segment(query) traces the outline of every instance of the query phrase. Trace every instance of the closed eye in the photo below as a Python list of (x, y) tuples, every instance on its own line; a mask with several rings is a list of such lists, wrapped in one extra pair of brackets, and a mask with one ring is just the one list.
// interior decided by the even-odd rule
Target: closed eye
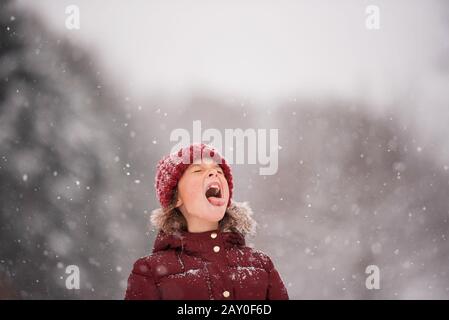
[(222, 168), (220, 166), (216, 166), (215, 169), (216, 169), (218, 173), (223, 174), (224, 174)]

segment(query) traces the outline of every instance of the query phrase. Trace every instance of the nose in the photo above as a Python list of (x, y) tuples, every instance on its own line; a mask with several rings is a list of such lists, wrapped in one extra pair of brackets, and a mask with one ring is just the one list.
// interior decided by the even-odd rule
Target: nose
[(210, 177), (214, 176), (218, 176), (218, 173), (216, 169), (209, 169), (211, 170), (208, 175)]

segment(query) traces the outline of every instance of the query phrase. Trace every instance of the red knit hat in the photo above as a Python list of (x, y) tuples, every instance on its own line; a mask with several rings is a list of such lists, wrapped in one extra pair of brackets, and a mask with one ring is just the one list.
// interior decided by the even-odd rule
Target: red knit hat
[(229, 190), (229, 200), (227, 206), (231, 204), (233, 185), (232, 173), (230, 167), (216, 149), (208, 145), (196, 143), (180, 149), (179, 151), (163, 157), (158, 163), (155, 181), (156, 194), (163, 209), (169, 206), (173, 198), (174, 192), (179, 180), (185, 171), (195, 160), (208, 158), (214, 160), (222, 169), (228, 184)]

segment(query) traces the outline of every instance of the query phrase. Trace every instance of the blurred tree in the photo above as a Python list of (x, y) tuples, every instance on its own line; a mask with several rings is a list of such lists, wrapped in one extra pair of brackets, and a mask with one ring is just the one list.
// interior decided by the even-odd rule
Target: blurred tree
[[(120, 298), (123, 294), (116, 262), (119, 245), (116, 240), (117, 227), (120, 223), (123, 197), (127, 189), (123, 168), (129, 140), (128, 128), (122, 125), (127, 121), (112, 87), (105, 83), (93, 60), (86, 52), (51, 33), (31, 14), (17, 9), (12, 1), (8, 0), (0, 3), (0, 234), (0, 295), (5, 297), (26, 298)], [(81, 289), (69, 291), (65, 287), (65, 267), (71, 264), (78, 265), (81, 271)]]
[[(300, 298), (439, 298), (448, 297), (449, 274), (446, 269), (449, 253), (447, 238), (449, 205), (445, 199), (449, 193), (446, 169), (433, 159), (440, 147), (436, 144), (420, 145), (415, 120), (393, 111), (394, 107), (384, 114), (370, 113), (371, 108), (361, 103), (325, 99), (320, 102), (314, 101), (285, 102), (276, 112), (282, 147), (278, 174), (260, 181), (259, 186), (264, 190), (268, 184), (272, 191), (259, 199), (261, 207), (273, 215), (266, 217), (273, 239), (266, 244), (269, 251), (275, 253), (286, 278), (294, 284), (290, 289), (292, 296)], [(371, 264), (379, 266), (381, 275), (381, 290), (367, 290), (365, 286), (365, 268)], [(277, 249), (277, 243), (293, 243)], [(291, 256), (297, 257), (293, 262)]]

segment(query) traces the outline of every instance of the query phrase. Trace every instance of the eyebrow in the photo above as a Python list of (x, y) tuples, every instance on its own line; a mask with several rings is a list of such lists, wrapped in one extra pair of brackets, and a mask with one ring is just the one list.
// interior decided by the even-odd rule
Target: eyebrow
[[(192, 164), (192, 169), (194, 169), (198, 167), (202, 167), (201, 166), (200, 164)], [(218, 169), (222, 170), (221, 166), (217, 164), (215, 164), (214, 167)]]

